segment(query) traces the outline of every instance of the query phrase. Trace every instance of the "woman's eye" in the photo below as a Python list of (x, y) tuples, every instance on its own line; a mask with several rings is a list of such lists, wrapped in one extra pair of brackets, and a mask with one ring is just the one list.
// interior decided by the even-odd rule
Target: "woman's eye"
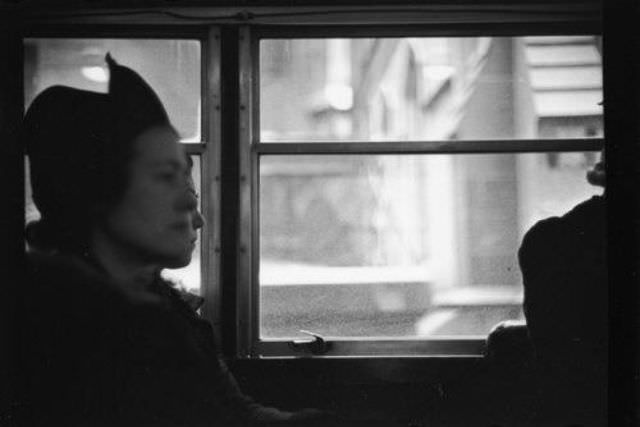
[(171, 182), (175, 181), (177, 178), (177, 173), (173, 172), (162, 172), (158, 174), (158, 176), (162, 181)]

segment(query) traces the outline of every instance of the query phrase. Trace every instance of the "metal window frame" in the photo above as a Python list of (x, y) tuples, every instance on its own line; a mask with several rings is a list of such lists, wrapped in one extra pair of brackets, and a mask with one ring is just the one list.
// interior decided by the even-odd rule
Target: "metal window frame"
[[(558, 139), (427, 141), (308, 142), (261, 142), (260, 137), (259, 108), (259, 41), (264, 38), (396, 37), (415, 36), (504, 36), (601, 34), (600, 22), (578, 17), (572, 21), (553, 21), (524, 24), (503, 23), (498, 25), (484, 23), (423, 26), (241, 26), (239, 46), (240, 98), (239, 114), (240, 120), (240, 222), (238, 262), (236, 351), (239, 358), (306, 357), (310, 355), (294, 353), (285, 339), (259, 339), (259, 284), (258, 280), (259, 258), (259, 165), (261, 156), (279, 154), (297, 155), (328, 154), (338, 155), (353, 154), (436, 154), (487, 153), (523, 153), (597, 151), (604, 147), (604, 138)], [(329, 339), (333, 348), (326, 355), (313, 357), (417, 357), (482, 357), (486, 337), (472, 336), (457, 336), (420, 339), (407, 338)]]
[(194, 143), (183, 143), (186, 153), (199, 156), (201, 161), (201, 200), (206, 232), (201, 233), (201, 292), (205, 299), (202, 309), (202, 315), (212, 323), (216, 336), (220, 337), (221, 329), (220, 308), (221, 304), (220, 257), (220, 167), (221, 122), (220, 105), (220, 41), (219, 28), (215, 26), (207, 27), (184, 26), (164, 27), (151, 27), (147, 25), (108, 26), (100, 25), (77, 25), (69, 24), (37, 25), (25, 27), (21, 35), (21, 40), (32, 38), (118, 39), (197, 40), (200, 44), (200, 91), (202, 110), (200, 126), (201, 132), (201, 141)]
[(29, 24), (70, 23), (79, 24), (134, 25), (141, 22), (150, 25), (177, 26), (182, 25), (302, 25), (307, 26), (330, 25), (377, 25), (396, 24), (433, 25), (457, 23), (469, 24), (482, 23), (509, 23), (517, 25), (535, 22), (554, 23), (566, 21), (572, 22), (601, 19), (603, 4), (594, 0), (533, 1), (527, 0), (506, 4), (493, 1), (457, 2), (435, 1), (427, 4), (418, 1), (392, 2), (379, 1), (367, 2), (360, 0), (330, 4), (325, 2), (271, 1), (261, 5), (251, 1), (241, 5), (223, 2), (215, 6), (172, 6), (168, 5), (149, 8), (104, 7), (100, 8), (85, 7), (63, 8), (56, 10), (48, 8), (35, 8), (24, 12), (25, 21)]
[(255, 126), (257, 119), (255, 107), (257, 102), (255, 95), (256, 77), (252, 55), (254, 49), (251, 42), (251, 33), (249, 27), (244, 26), (239, 28), (239, 100), (239, 164), (240, 178), (239, 187), (239, 236), (237, 260), (237, 309), (236, 350), (238, 358), (255, 358), (259, 354), (254, 344), (259, 340), (257, 333), (259, 326), (258, 305), (259, 291), (257, 286), (252, 286), (258, 279), (257, 259), (258, 247), (258, 240), (255, 235), (256, 225), (259, 216), (257, 199), (258, 177), (256, 173), (258, 158), (252, 150)]
[[(202, 91), (201, 95), (203, 123), (204, 151), (201, 155), (202, 199), (202, 210), (205, 221), (205, 232), (201, 234), (202, 238), (201, 261), (201, 292), (205, 300), (202, 310), (202, 316), (211, 322), (216, 337), (221, 337), (222, 332), (221, 311), (221, 267), (220, 263), (221, 233), (220, 229), (221, 207), (221, 190), (220, 186), (221, 162), (221, 100), (220, 29), (212, 26), (208, 31), (201, 58), (202, 66)], [(188, 152), (190, 148), (189, 144), (185, 144)]]

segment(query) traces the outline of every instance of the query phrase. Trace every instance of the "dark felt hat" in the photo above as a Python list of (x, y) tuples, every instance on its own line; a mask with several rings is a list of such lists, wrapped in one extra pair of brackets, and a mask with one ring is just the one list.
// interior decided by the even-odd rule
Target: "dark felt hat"
[(170, 124), (167, 113), (158, 96), (143, 78), (129, 68), (119, 65), (107, 54), (106, 59), (110, 70), (109, 95), (114, 112), (115, 124), (115, 137), (126, 140), (131, 140), (144, 130), (156, 125)]
[(155, 92), (136, 72), (118, 64), (107, 54), (106, 59), (110, 72), (109, 90), (107, 94), (92, 92), (64, 86), (56, 86), (46, 89), (35, 98), (25, 115), (22, 128), (22, 138), (30, 163), (31, 182), (34, 201), (44, 220), (58, 227), (79, 213), (84, 213), (104, 196), (104, 192), (109, 186), (114, 171), (108, 159), (118, 159), (120, 154), (129, 150), (136, 136), (150, 127), (170, 125), (167, 113)]

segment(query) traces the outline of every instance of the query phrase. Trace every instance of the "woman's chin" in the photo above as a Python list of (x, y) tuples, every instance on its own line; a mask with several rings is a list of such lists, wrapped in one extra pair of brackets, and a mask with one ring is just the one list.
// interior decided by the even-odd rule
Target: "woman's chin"
[(192, 257), (192, 253), (190, 251), (187, 253), (177, 254), (173, 254), (164, 256), (161, 262), (163, 268), (175, 269), (182, 268), (188, 266), (191, 262)]

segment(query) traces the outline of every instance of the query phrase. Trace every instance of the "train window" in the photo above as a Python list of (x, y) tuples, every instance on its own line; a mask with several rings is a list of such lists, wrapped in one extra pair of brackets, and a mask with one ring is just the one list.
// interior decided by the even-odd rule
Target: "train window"
[[(201, 49), (199, 40), (116, 39), (26, 38), (24, 42), (24, 98), (26, 107), (43, 90), (52, 85), (63, 85), (98, 92), (106, 92), (109, 77), (105, 59), (106, 52), (110, 52), (117, 61), (139, 71), (157, 92), (193, 161), (193, 177), (197, 192), (202, 193), (202, 153), (201, 74)], [(163, 276), (169, 278), (179, 286), (193, 293), (201, 293), (202, 234), (200, 230), (191, 265), (181, 269), (163, 271)], [(39, 218), (39, 213), (32, 200), (27, 159), (25, 159), (25, 200), (25, 219), (27, 223)]]
[[(603, 134), (601, 56), (595, 35), (568, 35), (505, 37), (408, 37), (374, 38), (290, 37), (254, 32), (241, 47), (241, 75), (258, 74), (241, 82), (241, 102), (254, 108), (241, 111), (241, 174), (251, 177), (241, 189), (242, 207), (240, 282), (240, 317), (251, 319), (240, 333), (241, 354), (257, 356), (291, 355), (301, 352), (331, 355), (390, 354), (477, 354), (489, 330), (502, 320), (523, 320), (521, 279), (516, 254), (523, 235), (537, 220), (563, 213), (600, 190), (587, 184), (585, 172), (597, 162)], [(314, 334), (332, 344), (313, 350)]]
[[(432, 32), (423, 26), (410, 36), (396, 24), (335, 29), (249, 25), (220, 36), (217, 26), (174, 30), (198, 35), (174, 39), (144, 39), (132, 29), (133, 38), (25, 38), (24, 43), (25, 106), (46, 86), (60, 84), (106, 92), (105, 52), (141, 73), (158, 92), (194, 161), (194, 173), (207, 226), (200, 232), (196, 254), (190, 267), (162, 273), (206, 298), (203, 315), (234, 336), (238, 357), (256, 357), (310, 355), (480, 355), (488, 331), (501, 320), (522, 320), (522, 288), (516, 253), (524, 232), (539, 219), (562, 213), (599, 190), (586, 183), (585, 174), (596, 162), (603, 142), (602, 67), (598, 37), (586, 33), (554, 34), (539, 24), (493, 36), (479, 29), (457, 35), (460, 26)], [(236, 268), (234, 281), (226, 283), (225, 304), (237, 303), (222, 315), (219, 253), (228, 253), (225, 269)], [(220, 56), (220, 40), (226, 37), (230, 44), (238, 41), (238, 55)], [(26, 220), (38, 218), (27, 187)], [(224, 192), (240, 206), (221, 206), (220, 195)], [(221, 92), (221, 78), (239, 85)], [(221, 233), (223, 221), (239, 233)], [(239, 120), (220, 120), (223, 113)], [(239, 136), (220, 141), (221, 134)]]

